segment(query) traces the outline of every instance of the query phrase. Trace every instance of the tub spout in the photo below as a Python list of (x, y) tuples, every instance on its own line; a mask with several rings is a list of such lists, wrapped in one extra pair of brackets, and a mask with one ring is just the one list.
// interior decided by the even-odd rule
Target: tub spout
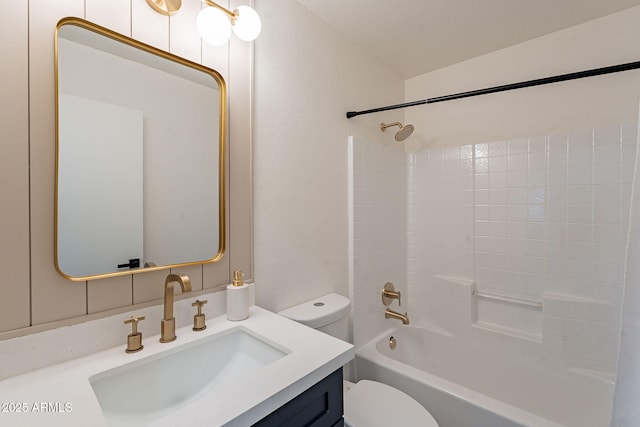
[(385, 318), (393, 318), (401, 320), (404, 325), (408, 325), (410, 323), (409, 320), (407, 313), (403, 314), (394, 311), (388, 308), (385, 311)]

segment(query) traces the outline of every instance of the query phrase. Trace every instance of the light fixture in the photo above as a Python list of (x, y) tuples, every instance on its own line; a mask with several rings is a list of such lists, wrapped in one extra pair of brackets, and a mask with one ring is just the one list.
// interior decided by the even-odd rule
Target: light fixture
[(157, 12), (169, 16), (175, 14), (180, 9), (182, 0), (147, 0), (147, 3)]
[[(261, 21), (259, 16), (255, 10), (248, 6), (240, 6), (232, 12), (225, 8), (210, 0), (201, 0), (209, 7), (201, 10), (198, 15), (197, 22), (197, 29), (202, 38), (208, 43), (215, 45), (220, 45), (225, 43), (229, 39), (231, 30), (240, 39), (244, 41), (252, 41), (256, 39), (260, 33), (261, 29)], [(225, 22), (222, 21), (222, 17), (225, 17)]]
[[(256, 39), (261, 31), (261, 21), (259, 16), (255, 10), (248, 6), (240, 6), (232, 12), (210, 0), (202, 0), (200, 1), (208, 6), (202, 9), (198, 14), (196, 22), (197, 30), (199, 34), (207, 43), (218, 46), (222, 45), (228, 41), (232, 32), (240, 39), (244, 41), (252, 41)], [(147, 3), (157, 12), (166, 15), (173, 15), (180, 9), (182, 0), (147, 0)]]
[(227, 16), (220, 10), (212, 7), (206, 7), (199, 12), (196, 20), (196, 24), (198, 33), (203, 40), (208, 43), (215, 46), (219, 46), (227, 43), (231, 35), (231, 24)]

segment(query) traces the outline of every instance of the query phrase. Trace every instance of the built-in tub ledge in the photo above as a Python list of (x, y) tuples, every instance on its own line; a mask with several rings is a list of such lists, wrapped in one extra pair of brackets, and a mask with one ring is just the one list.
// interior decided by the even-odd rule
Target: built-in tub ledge
[(443, 275), (434, 275), (435, 278), (440, 279), (447, 282), (453, 283), (459, 286), (470, 290), (475, 285), (475, 281), (472, 279), (457, 276)]
[[(0, 414), (0, 424), (27, 426), (100, 426), (113, 425), (113, 414), (103, 414), (102, 399), (97, 397), (96, 381), (112, 376), (127, 377), (123, 371), (137, 375), (137, 371), (161, 360), (169, 361), (164, 366), (167, 372), (171, 371), (177, 361), (191, 360), (180, 356), (207, 343), (240, 331), (242, 335), (256, 338), (281, 352), (280, 356), (252, 371), (250, 375), (241, 375), (203, 388), (185, 403), (176, 407), (172, 406), (160, 416), (148, 421), (155, 426), (196, 424), (226, 426), (246, 426), (255, 423), (335, 371), (354, 358), (354, 350), (352, 345), (252, 305), (249, 318), (239, 322), (228, 321), (224, 314), (207, 319), (207, 330), (195, 333), (190, 324), (176, 329), (177, 340), (170, 343), (159, 343), (159, 335), (143, 336), (143, 351), (131, 354), (125, 353), (126, 333), (122, 334), (122, 343), (115, 347), (0, 381), (0, 402), (8, 406)], [(139, 399), (151, 403), (154, 399), (139, 395), (139, 388), (134, 387), (126, 397), (134, 405)], [(120, 324), (128, 314), (117, 315)], [(219, 296), (209, 293), (210, 302)], [(147, 317), (146, 323), (161, 320)], [(91, 321), (81, 327), (92, 328)], [(119, 420), (115, 418), (115, 425), (127, 420)], [(219, 360), (211, 365), (228, 362)], [(31, 348), (25, 347), (23, 352), (30, 352)], [(220, 350), (215, 346), (210, 346), (213, 351)], [(208, 361), (217, 360), (212, 356)]]
[(606, 372), (589, 369), (579, 368), (569, 368), (568, 371), (581, 375), (583, 375), (603, 382), (609, 384), (613, 388), (615, 384), (616, 377), (615, 373), (611, 372)]

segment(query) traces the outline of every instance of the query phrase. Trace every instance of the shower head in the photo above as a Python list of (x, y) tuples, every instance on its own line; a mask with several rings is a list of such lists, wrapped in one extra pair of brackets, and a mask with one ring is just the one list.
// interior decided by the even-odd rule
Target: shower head
[(389, 124), (381, 123), (381, 131), (385, 131), (389, 127), (396, 126), (400, 127), (399, 128), (395, 135), (395, 140), (399, 142), (403, 141), (409, 137), (413, 133), (414, 129), (414, 125), (408, 124), (403, 126), (400, 122), (395, 122)]

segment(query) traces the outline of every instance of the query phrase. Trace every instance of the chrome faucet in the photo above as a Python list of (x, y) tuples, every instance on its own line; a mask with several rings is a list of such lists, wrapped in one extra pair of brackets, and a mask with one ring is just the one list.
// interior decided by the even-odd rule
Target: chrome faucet
[(408, 325), (410, 323), (409, 320), (407, 313), (403, 314), (394, 311), (388, 308), (385, 311), (385, 317), (386, 319), (393, 318), (401, 320), (404, 325)]
[(174, 294), (173, 283), (179, 283), (183, 293), (192, 291), (189, 277), (185, 275), (169, 274), (165, 280), (164, 291), (164, 315), (161, 321), (161, 335), (160, 342), (165, 343), (173, 341), (176, 339), (175, 330), (175, 318), (173, 314)]

